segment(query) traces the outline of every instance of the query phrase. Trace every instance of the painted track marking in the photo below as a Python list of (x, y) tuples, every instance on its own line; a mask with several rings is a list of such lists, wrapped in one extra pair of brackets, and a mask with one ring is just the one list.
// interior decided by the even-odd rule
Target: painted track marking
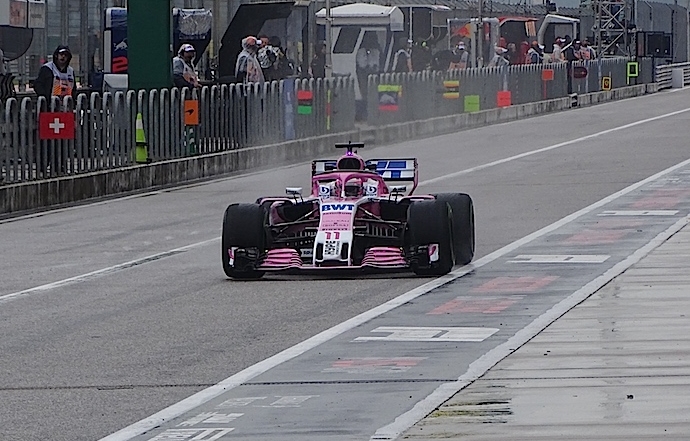
[(675, 216), (678, 212), (678, 210), (617, 210), (619, 211), (612, 210), (604, 211), (596, 216)]
[(690, 108), (687, 108), (676, 111), (637, 121), (577, 138), (549, 146), (498, 160), (438, 177), (419, 182), (419, 185), (427, 185), (488, 168), (537, 154), (553, 150), (609, 134), (647, 123), (689, 112)]
[[(52, 289), (101, 277), (119, 271), (153, 261), (172, 256), (181, 252), (208, 244), (220, 239), (218, 236), (217, 238), (191, 244), (183, 247), (105, 268), (96, 271), (13, 293), (0, 296), (0, 303), (16, 298), (39, 292), (44, 292)], [(419, 182), (419, 185), (426, 185), (512, 161), (543, 152), (559, 148), (600, 136), (650, 122), (681, 114), (690, 111), (690, 107), (654, 117), (641, 120), (595, 133), (557, 144), (517, 155), (467, 169)], [(1, 221), (1, 223), (42, 216), (49, 213), (37, 213)], [(684, 162), (646, 179), (649, 179), (667, 174), (685, 164)], [(266, 171), (259, 171), (238, 176), (220, 179), (223, 180), (236, 179), (243, 176), (250, 176), (258, 173), (262, 173)], [(79, 208), (84, 206), (62, 208), (52, 212), (57, 212)], [(140, 194), (123, 197), (116, 200), (122, 200), (143, 196)], [(297, 165), (288, 165), (277, 169), (291, 168)], [(157, 190), (147, 194), (156, 194), (166, 190)], [(101, 201), (92, 205), (104, 204), (111, 201)], [(199, 183), (186, 185), (187, 187), (203, 185)], [(618, 193), (613, 194), (619, 196), (626, 193)]]
[(466, 327), (393, 327), (385, 326), (379, 327), (371, 331), (373, 333), (389, 333), (385, 336), (371, 336), (357, 337), (352, 341), (359, 342), (378, 341), (401, 342), (479, 342), (483, 341), (500, 330), (496, 328)]
[(58, 281), (0, 296), (0, 303), (37, 293), (43, 292), (62, 287), (99, 278), (124, 270), (168, 257), (174, 256), (204, 245), (218, 241), (220, 238), (211, 239), (163, 252), (98, 270)]
[[(104, 441), (128, 441), (198, 407), (207, 402), (287, 361), (291, 360), (336, 337), (473, 271), (573, 221), (643, 186), (690, 164), (689, 159), (627, 187), (479, 259), (474, 263), (460, 268), (444, 276), (428, 282), (389, 301), (330, 328), (298, 344), (284, 350), (158, 412), (99, 440)], [(397, 418), (393, 423), (378, 430), (372, 439), (393, 439), (430, 413), (443, 402), (481, 376), (497, 363), (536, 335), (547, 326), (580, 302), (638, 261), (682, 228), (687, 222), (688, 218), (683, 218), (630, 256), (540, 316), (504, 343), (491, 350), (470, 365), (468, 371), (455, 382), (442, 385), (408, 412)]]
[(590, 264), (597, 264), (602, 263), (610, 257), (609, 255), (516, 255), (513, 259), (508, 261), (508, 263), (524, 263), (547, 264), (558, 264), (562, 263), (567, 264), (580, 264), (585, 263)]

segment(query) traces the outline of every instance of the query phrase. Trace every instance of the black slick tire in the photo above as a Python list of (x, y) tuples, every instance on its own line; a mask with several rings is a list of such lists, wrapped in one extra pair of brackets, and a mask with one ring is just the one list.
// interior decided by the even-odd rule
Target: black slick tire
[(452, 210), (455, 263), (459, 265), (468, 265), (473, 259), (475, 251), (475, 236), (474, 213), (473, 202), (470, 196), (464, 193), (444, 193), (435, 195), (437, 200), (448, 202)]
[(238, 268), (229, 264), (228, 250), (234, 247), (241, 248), (257, 248), (261, 253), (264, 249), (265, 245), (264, 215), (265, 211), (261, 206), (254, 204), (232, 204), (226, 209), (223, 220), (221, 254), (223, 270), (227, 276), (236, 279), (259, 279), (264, 275), (265, 271), (258, 271), (251, 267)]
[(439, 244), (439, 259), (430, 268), (424, 267), (412, 267), (415, 274), (422, 276), (439, 276), (444, 275), (451, 271), (454, 263), (453, 252), (451, 208), (446, 201), (434, 199), (430, 200), (415, 201), (410, 204), (408, 211), (408, 231), (409, 243), (413, 246)]

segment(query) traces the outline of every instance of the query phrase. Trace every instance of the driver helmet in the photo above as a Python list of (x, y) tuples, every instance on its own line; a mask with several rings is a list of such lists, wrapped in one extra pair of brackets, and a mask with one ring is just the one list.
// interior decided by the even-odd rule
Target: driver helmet
[(351, 179), (346, 182), (344, 188), (344, 193), (345, 197), (358, 197), (362, 195), (362, 183), (360, 179), (356, 178), (355, 179)]

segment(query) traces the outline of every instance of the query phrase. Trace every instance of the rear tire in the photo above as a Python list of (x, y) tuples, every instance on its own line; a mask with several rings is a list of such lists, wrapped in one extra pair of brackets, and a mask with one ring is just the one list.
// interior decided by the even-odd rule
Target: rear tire
[(232, 247), (243, 248), (257, 248), (260, 253), (264, 251), (266, 239), (264, 227), (265, 211), (261, 206), (254, 204), (232, 204), (226, 208), (223, 221), (221, 255), (223, 270), (228, 277), (239, 279), (258, 279), (265, 275), (265, 271), (257, 271), (251, 266), (240, 268), (230, 265), (228, 252)]
[(475, 251), (475, 236), (474, 215), (473, 202), (470, 196), (464, 193), (444, 193), (435, 195), (437, 200), (444, 201), (450, 205), (452, 211), (455, 263), (459, 265), (468, 265), (473, 259)]
[(454, 265), (453, 252), (451, 208), (446, 201), (438, 200), (425, 200), (421, 201), (415, 201), (409, 206), (408, 215), (408, 232), (410, 245), (415, 246), (434, 244), (439, 244), (439, 260), (433, 263), (433, 267), (427, 268), (412, 267), (415, 274), (423, 276), (440, 276), (449, 273)]

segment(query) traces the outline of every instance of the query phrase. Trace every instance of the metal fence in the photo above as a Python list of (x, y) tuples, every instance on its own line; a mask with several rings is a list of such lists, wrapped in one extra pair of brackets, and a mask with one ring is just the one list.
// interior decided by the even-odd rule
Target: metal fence
[[(0, 184), (43, 179), (120, 167), (135, 164), (136, 118), (141, 114), (146, 140), (147, 162), (164, 160), (286, 141), (354, 129), (354, 81), (348, 77), (331, 79), (289, 80), (260, 84), (235, 84), (206, 87), (199, 90), (170, 89), (79, 95), (76, 102), (68, 97), (47, 102), (45, 98), (10, 98), (4, 102), (4, 112), (0, 113)], [(40, 140), (38, 124), (40, 113), (49, 112), (72, 112), (75, 116), (75, 138), (68, 140)], [(185, 125), (185, 104), (189, 101), (198, 101), (199, 125)]]
[[(653, 78), (652, 59), (639, 60), (636, 77), (628, 76), (628, 57), (598, 59), (574, 63), (569, 67), (567, 63), (509, 66), (498, 68), (465, 69), (442, 72), (425, 72), (370, 75), (366, 89), (367, 104), (366, 121), (371, 125), (377, 126), (495, 108), (562, 97), (572, 93), (582, 94), (652, 82)], [(587, 73), (580, 78), (579, 73)]]
[(600, 58), (598, 59), (574, 63), (573, 73), (577, 67), (584, 67), (587, 71), (586, 77), (582, 78), (572, 78), (573, 85), (572, 89), (573, 93), (588, 93), (601, 91), (605, 89), (604, 85), (608, 80), (608, 87), (613, 89), (638, 84), (646, 84), (654, 81), (653, 59), (638, 59), (637, 64), (636, 72), (633, 77), (628, 75), (629, 71), (628, 63), (633, 59), (623, 58)]
[[(378, 126), (393, 123), (420, 120), (466, 112), (474, 112), (498, 107), (498, 100), (502, 98), (501, 104), (519, 104), (553, 98), (566, 96), (566, 66), (562, 65), (531, 66), (527, 65), (498, 68), (477, 68), (439, 72), (422, 72), (370, 75), (366, 90), (367, 102), (367, 123)], [(548, 81), (541, 81), (545, 69), (550, 76)]]
[[(345, 76), (332, 79), (289, 80), (260, 84), (235, 84), (207, 87), (197, 90), (177, 89), (80, 95), (75, 102), (69, 97), (48, 102), (43, 98), (8, 99), (0, 116), (0, 183), (13, 183), (50, 178), (128, 166), (138, 162), (158, 161), (219, 152), (251, 146), (265, 145), (354, 129), (357, 109), (353, 79)], [(604, 90), (603, 77), (609, 77), (608, 87), (614, 88), (651, 81), (652, 66), (638, 69), (651, 72), (631, 80), (627, 75), (628, 58), (596, 60), (570, 68), (564, 63), (402, 74), (369, 75), (365, 96), (366, 122), (373, 126), (420, 120), (466, 112), (471, 112), (567, 96), (570, 87), (576, 94)], [(75, 138), (68, 140), (47, 140), (39, 138), (38, 122), (40, 114), (49, 111), (72, 112), (75, 116)], [(140, 114), (146, 137), (146, 159), (136, 157), (136, 123)], [(199, 125), (185, 124), (186, 103), (198, 104)], [(579, 67), (587, 68), (587, 76), (578, 79), (573, 73)]]
[(684, 79), (683, 84), (690, 84), (690, 62), (660, 65), (656, 66), (656, 70), (655, 77), (656, 81), (659, 85), (659, 89), (667, 89), (672, 87), (672, 77), (674, 69), (682, 69)]

